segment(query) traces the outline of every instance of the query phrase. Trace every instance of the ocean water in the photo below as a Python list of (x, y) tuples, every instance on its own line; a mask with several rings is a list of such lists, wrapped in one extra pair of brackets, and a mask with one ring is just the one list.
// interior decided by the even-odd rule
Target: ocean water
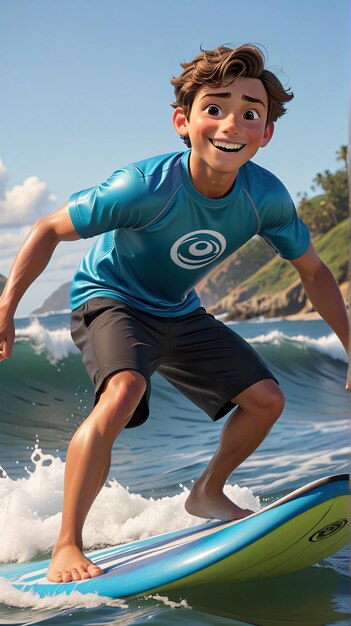
[[(92, 401), (92, 388), (70, 336), (68, 315), (52, 315), (35, 319), (17, 319), (17, 338), (12, 359), (0, 364), (0, 563), (32, 561), (49, 557), (60, 523), (65, 455), (72, 434), (88, 414)], [(232, 324), (234, 329), (253, 345), (275, 373), (286, 396), (286, 407), (283, 415), (260, 447), (229, 479), (225, 492), (242, 506), (256, 509), (315, 479), (349, 471), (351, 443), (350, 424), (350, 396), (344, 390), (347, 369), (346, 356), (340, 343), (324, 322), (270, 320)], [(44, 599), (17, 591), (0, 577), (0, 624), (124, 625), (151, 624), (170, 626), (175, 623), (189, 626), (242, 624), (306, 626), (351, 625), (350, 563), (348, 548), (298, 573), (260, 581), (202, 589), (185, 589), (167, 597), (157, 595), (116, 600), (74, 593), (70, 596)], [(201, 520), (187, 515), (183, 505), (192, 483), (202, 472), (215, 450), (223, 420), (213, 424), (210, 419), (156, 374), (153, 378), (150, 419), (143, 426), (123, 432), (115, 443), (109, 479), (93, 506), (86, 524), (84, 538), (85, 549), (118, 544), (196, 524)]]

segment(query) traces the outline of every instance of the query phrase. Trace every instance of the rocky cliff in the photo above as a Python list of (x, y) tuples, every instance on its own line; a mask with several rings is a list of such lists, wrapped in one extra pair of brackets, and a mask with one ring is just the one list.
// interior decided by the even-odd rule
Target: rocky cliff
[[(290, 264), (279, 257), (275, 257), (229, 292), (213, 306), (208, 310), (217, 315), (226, 313), (229, 320), (242, 320), (260, 316), (268, 318), (279, 316), (287, 316), (299, 313), (303, 314), (313, 312), (313, 307), (307, 298), (296, 272)], [(348, 272), (350, 249), (350, 220), (345, 220), (326, 234), (316, 239), (315, 246), (321, 258), (331, 270), (340, 286), (345, 302), (349, 301), (349, 287)]]
[(39, 308), (33, 311), (34, 314), (42, 314), (52, 312), (59, 312), (67, 310), (70, 308), (69, 297), (70, 285), (72, 284), (69, 282), (62, 285), (47, 298)]

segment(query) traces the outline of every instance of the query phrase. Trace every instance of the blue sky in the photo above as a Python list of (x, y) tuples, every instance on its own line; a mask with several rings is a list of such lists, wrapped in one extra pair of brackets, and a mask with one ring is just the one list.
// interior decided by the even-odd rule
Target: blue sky
[[(278, 175), (296, 200), (298, 191), (309, 192), (315, 174), (328, 168), (333, 171), (340, 166), (334, 157), (340, 145), (347, 143), (349, 96), (348, 41), (349, 1), (343, 0), (174, 0), (0, 0), (0, 47), (1, 69), (0, 136), (0, 273), (7, 275), (19, 245), (35, 220), (65, 203), (71, 193), (99, 182), (120, 166), (149, 156), (184, 149), (171, 124), (173, 91), (169, 79), (181, 71), (179, 63), (198, 54), (200, 45), (208, 49), (224, 43), (234, 46), (248, 42), (258, 43), (267, 50), (267, 64), (295, 94), (287, 114), (278, 122), (272, 142), (255, 157), (255, 161)], [(90, 241), (61, 244), (44, 274), (28, 291), (17, 311), (22, 315), (34, 309), (61, 284), (70, 279)]]

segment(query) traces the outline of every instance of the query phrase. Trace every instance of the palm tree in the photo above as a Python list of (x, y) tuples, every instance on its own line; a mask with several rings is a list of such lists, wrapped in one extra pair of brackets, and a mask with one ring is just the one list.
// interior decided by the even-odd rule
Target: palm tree
[(342, 145), (339, 149), (336, 154), (336, 159), (339, 161), (343, 161), (345, 164), (345, 168), (347, 171), (348, 165), (348, 146), (346, 145)]
[(321, 206), (329, 215), (334, 226), (337, 225), (338, 221), (336, 214), (336, 209), (334, 201), (334, 195), (333, 191), (334, 180), (333, 176), (329, 170), (325, 170), (324, 174), (318, 173), (316, 175), (313, 182), (318, 186), (320, 186), (325, 192), (325, 199), (321, 199)]

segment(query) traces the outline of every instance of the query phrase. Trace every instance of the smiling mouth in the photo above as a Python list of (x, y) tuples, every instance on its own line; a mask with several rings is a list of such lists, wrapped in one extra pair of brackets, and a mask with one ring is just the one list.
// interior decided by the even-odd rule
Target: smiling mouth
[(213, 139), (209, 139), (209, 140), (214, 147), (224, 152), (236, 153), (240, 151), (241, 149), (245, 147), (245, 144), (233, 143), (226, 142), (218, 140)]

